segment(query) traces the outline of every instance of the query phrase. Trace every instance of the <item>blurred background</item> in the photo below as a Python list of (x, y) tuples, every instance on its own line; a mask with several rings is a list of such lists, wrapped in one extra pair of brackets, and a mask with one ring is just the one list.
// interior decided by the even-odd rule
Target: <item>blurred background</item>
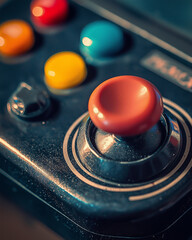
[(38, 239), (45, 240), (61, 240), (62, 238), (52, 231), (47, 227), (35, 219), (30, 215), (26, 213), (12, 202), (4, 196), (0, 195), (0, 239), (3, 240), (35, 240), (33, 239), (40, 240)]
[(148, 18), (150, 18), (158, 22), (166, 27), (172, 28), (174, 30), (192, 39), (192, 1), (190, 0), (183, 0), (185, 1), (177, 0), (163, 0), (159, 1), (149, 0), (120, 0), (121, 3), (128, 7), (130, 7), (134, 10), (144, 15)]

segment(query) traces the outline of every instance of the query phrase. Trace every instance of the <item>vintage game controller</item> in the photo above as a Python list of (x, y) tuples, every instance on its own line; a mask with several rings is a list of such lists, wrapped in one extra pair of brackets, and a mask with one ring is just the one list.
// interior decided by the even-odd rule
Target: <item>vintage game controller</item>
[[(0, 33), (0, 73), (0, 169), (1, 191), (53, 229), (66, 239), (178, 239), (190, 239), (192, 233), (190, 228), (192, 199), (192, 150), (191, 137), (192, 125), (191, 92), (192, 86), (191, 57), (181, 51), (167, 48), (168, 45), (156, 42), (137, 28), (124, 29), (105, 19), (109, 14), (100, 1), (72, 1), (68, 3), (64, 1), (24, 1), (20, 0), (4, 3), (0, 9)], [(178, 223), (184, 232), (178, 234)], [(97, 14), (89, 10), (94, 10)]]

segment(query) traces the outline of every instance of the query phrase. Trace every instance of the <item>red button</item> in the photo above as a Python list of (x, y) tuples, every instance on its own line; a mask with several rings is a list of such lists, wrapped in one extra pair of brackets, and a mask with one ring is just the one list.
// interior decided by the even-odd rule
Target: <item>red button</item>
[(154, 85), (142, 78), (134, 76), (118, 76), (120, 77), (115, 77), (108, 80), (99, 85), (93, 92), (89, 100), (89, 113), (93, 123), (99, 128), (107, 132), (115, 134), (121, 136), (133, 136), (141, 134), (145, 132), (158, 122), (163, 111), (163, 107), (162, 98), (159, 92)]
[(31, 4), (31, 16), (32, 20), (36, 25), (43, 26), (48, 26), (58, 24), (64, 21), (67, 15), (68, 11), (68, 4), (67, 0), (33, 0)]
[(33, 30), (30, 25), (26, 22), (22, 20), (18, 20), (14, 19), (16, 20), (10, 20), (5, 22), (0, 25), (0, 54), (11, 57), (24, 54), (25, 53), (30, 50), (33, 46), (35, 41)]

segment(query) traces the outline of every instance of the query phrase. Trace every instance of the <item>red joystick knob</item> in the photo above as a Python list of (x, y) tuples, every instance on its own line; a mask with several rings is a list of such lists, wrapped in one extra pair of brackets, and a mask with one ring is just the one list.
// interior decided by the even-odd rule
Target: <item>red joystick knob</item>
[(104, 131), (115, 134), (121, 136), (133, 136), (141, 134), (145, 132), (158, 122), (163, 111), (163, 106), (162, 99), (161, 95), (154, 85), (142, 78), (134, 76), (119, 76), (110, 79), (104, 82), (97, 87), (93, 92), (90, 98), (88, 107), (90, 116), (92, 121), (96, 126)]

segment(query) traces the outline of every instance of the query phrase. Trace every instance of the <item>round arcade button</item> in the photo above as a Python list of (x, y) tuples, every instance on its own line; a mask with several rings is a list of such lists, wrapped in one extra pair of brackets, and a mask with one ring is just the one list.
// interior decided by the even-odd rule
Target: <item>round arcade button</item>
[(124, 38), (122, 30), (119, 27), (112, 23), (107, 21), (97, 21), (89, 24), (82, 30), (80, 38), (80, 48), (83, 54), (94, 57), (99, 58), (104, 58), (112, 56), (118, 53), (123, 48), (124, 44)]
[(20, 55), (28, 51), (33, 47), (35, 39), (33, 31), (30, 25), (24, 21), (20, 20), (10, 20), (0, 25), (0, 52), (2, 55), (9, 56), (15, 56)]
[(97, 87), (93, 92), (89, 100), (89, 113), (92, 121), (96, 126), (104, 131), (115, 134), (121, 136), (135, 136), (141, 134), (145, 132), (158, 122), (162, 113), (163, 109), (162, 97), (157, 89), (149, 82), (142, 78), (134, 76), (119, 76), (110, 79), (104, 82)]
[(87, 74), (86, 65), (82, 57), (79, 55), (73, 52), (59, 52), (49, 58), (46, 62), (44, 67), (45, 81), (47, 85), (50, 89), (57, 89), (59, 90), (71, 88), (76, 86), (82, 83), (85, 79)]
[(59, 24), (65, 20), (67, 16), (68, 12), (68, 4), (67, 0), (33, 0), (31, 4), (31, 18), (34, 23), (35, 24), (39, 26), (48, 26), (52, 25)]

